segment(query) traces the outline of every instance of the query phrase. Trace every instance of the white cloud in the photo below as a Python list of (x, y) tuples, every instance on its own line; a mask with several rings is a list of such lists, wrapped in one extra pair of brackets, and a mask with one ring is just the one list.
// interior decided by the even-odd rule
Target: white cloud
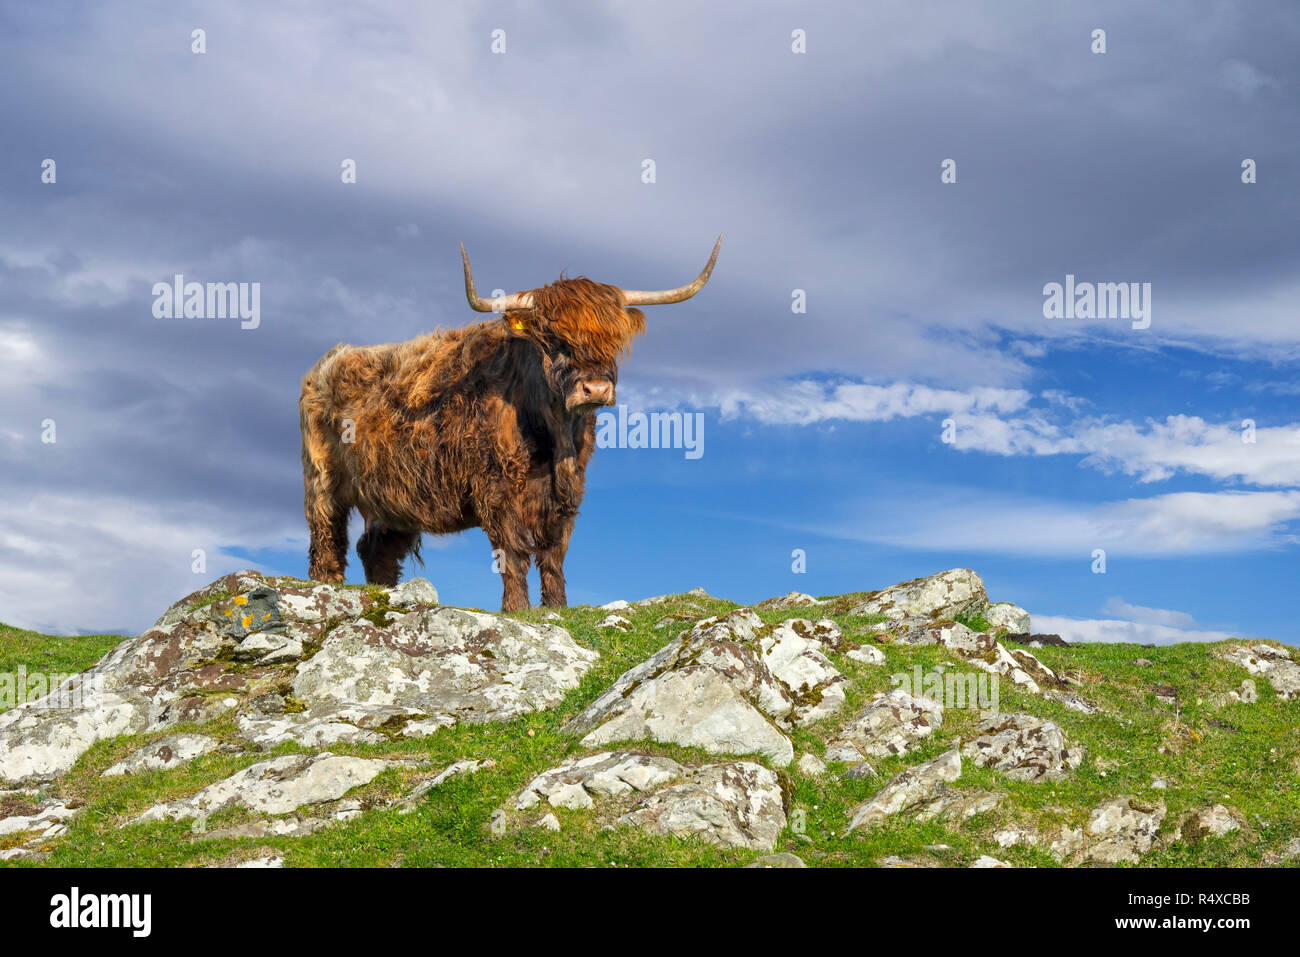
[(1138, 624), (1166, 626), (1174, 628), (1187, 629), (1194, 627), (1195, 621), (1191, 615), (1174, 610), (1153, 608), (1130, 604), (1120, 597), (1116, 596), (1109, 599), (1103, 607), (1103, 612)]
[(1300, 491), (1179, 493), (1104, 503), (1072, 503), (989, 497), (941, 489), (900, 502), (860, 504), (857, 513), (807, 529), (823, 535), (911, 549), (1080, 558), (1086, 564), (1094, 549), (1104, 549), (1109, 556), (1175, 556), (1191, 554), (1224, 554), (1273, 548), (1297, 543), (1292, 524), (1300, 519)]
[(1162, 420), (1116, 422), (1079, 414), (1085, 401), (1053, 389), (1040, 394), (1044, 407), (1033, 407), (1034, 396), (1024, 390), (1000, 388), (938, 389), (902, 381), (884, 385), (849, 382), (826, 383), (802, 378), (763, 391), (731, 390), (708, 401), (720, 407), (724, 418), (749, 417), (761, 423), (809, 425), (831, 420), (875, 422), (929, 415), (952, 417), (956, 426), (953, 449), (1007, 456), (1080, 455), (1083, 464), (1105, 472), (1120, 472), (1148, 483), (1166, 480), (1180, 473), (1205, 476), (1223, 482), (1237, 481), (1267, 487), (1300, 487), (1300, 423), (1271, 424), (1256, 421), (1249, 430), (1243, 420), (1212, 423), (1197, 416), (1171, 415)]
[(1108, 619), (1082, 619), (1034, 614), (1033, 626), (1036, 633), (1057, 634), (1071, 642), (1084, 643), (1096, 642), (1109, 643), (1128, 643), (1166, 645), (1187, 642), (1218, 642), (1243, 636), (1219, 631), (1183, 629), (1161, 624)]
[(903, 382), (886, 385), (847, 382), (825, 383), (805, 379), (791, 382), (767, 394), (735, 391), (716, 398), (724, 419), (747, 416), (766, 424), (789, 424), (806, 425), (832, 419), (863, 422), (874, 422), (932, 414), (977, 413), (1006, 413), (1021, 410), (1031, 398), (1029, 393), (1019, 389), (977, 388), (966, 390), (939, 389)]
[[(0, 618), (9, 624), (51, 633), (71, 633), (102, 629), (142, 630), (174, 601), (226, 573), (251, 566), (249, 560), (229, 554), (227, 548), (305, 548), (300, 521), (281, 525), (263, 512), (225, 514), (199, 505), (186, 505), (183, 519), (165, 509), (129, 500), (38, 494), (25, 501), (7, 500), (0, 504)], [(206, 550), (206, 572), (191, 571), (193, 549)]]

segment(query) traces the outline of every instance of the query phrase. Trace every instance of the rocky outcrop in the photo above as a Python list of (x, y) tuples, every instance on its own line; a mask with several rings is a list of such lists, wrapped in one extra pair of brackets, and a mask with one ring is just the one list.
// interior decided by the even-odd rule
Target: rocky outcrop
[(589, 707), (564, 727), (570, 733), (583, 735), (582, 743), (589, 747), (643, 739), (699, 747), (709, 752), (734, 754), (759, 753), (778, 765), (788, 764), (795, 755), (786, 731), (794, 726), (811, 723), (835, 711), (842, 703), (844, 678), (820, 649), (841, 640), (840, 628), (830, 621), (791, 620), (770, 627), (749, 609), (739, 609), (725, 615), (702, 620), (643, 663), (626, 672)]
[(1241, 829), (1243, 825), (1243, 815), (1222, 804), (1216, 804), (1187, 815), (1181, 822), (1178, 828), (1178, 835), (1183, 841), (1194, 844), (1211, 837), (1221, 837)]
[(771, 850), (786, 823), (785, 799), (778, 775), (758, 764), (742, 761), (689, 767), (667, 758), (636, 752), (604, 752), (571, 761), (538, 776), (517, 796), (513, 807), (519, 811), (531, 810), (543, 803), (555, 808), (584, 809), (602, 805), (615, 826), (635, 826), (660, 835), (697, 838), (724, 846)]
[(725, 846), (770, 850), (786, 825), (785, 801), (779, 778), (773, 771), (755, 763), (739, 761), (726, 764), (708, 765), (694, 769), (686, 779), (657, 792), (619, 819), (619, 823), (636, 826), (661, 836), (694, 837)]
[(854, 615), (882, 615), (889, 618), (955, 618), (967, 612), (977, 612), (988, 604), (985, 588), (979, 576), (970, 569), (960, 568), (902, 583), (872, 594), (849, 611)]
[(49, 798), (39, 802), (0, 794), (0, 806), (7, 809), (0, 814), (0, 841), (5, 847), (0, 852), (0, 860), (41, 859), (47, 855), (39, 849), (44, 842), (61, 834), (67, 829), (67, 822), (79, 812), (81, 806), (79, 802)]
[(1009, 602), (998, 602), (990, 605), (981, 611), (981, 616), (993, 629), (1002, 629), (1013, 634), (1025, 634), (1031, 631), (1031, 621), (1029, 613), (1022, 608)]
[(94, 744), (119, 736), (163, 730), (178, 723), (208, 721), (237, 708), (239, 728), (254, 742), (269, 745), (288, 740), (319, 747), (342, 741), (377, 742), (389, 734), (418, 735), (463, 721), (505, 720), (536, 709), (554, 706), (582, 677), (599, 655), (577, 645), (562, 628), (438, 606), (436, 590), (420, 578), (389, 589), (360, 589), (288, 579), (267, 579), (254, 572), (240, 572), (219, 579), (173, 606), (143, 636), (123, 641), (98, 663), (46, 697), (0, 714), (0, 781), (22, 784), (48, 782), (63, 774)]
[(939, 703), (925, 696), (915, 696), (900, 688), (879, 695), (855, 718), (840, 731), (827, 747), (827, 760), (843, 762), (859, 762), (868, 756), (885, 756), (905, 754), (930, 736), (942, 723), (943, 708)]
[(1166, 813), (1164, 802), (1151, 804), (1126, 796), (1107, 801), (1092, 811), (1085, 830), (1087, 843), (1083, 856), (1084, 861), (1103, 864), (1137, 863), (1140, 857), (1151, 849)]
[(263, 713), (250, 709), (239, 716), (239, 730), (252, 741), (267, 746), (290, 740), (316, 748), (340, 742), (382, 742), (386, 735), (415, 738), (458, 723), (508, 720), (531, 711), (553, 707), (577, 684), (599, 655), (576, 644), (564, 629), (551, 624), (532, 624), (485, 613), (442, 607), (408, 613), (382, 628), (363, 618), (332, 629), (313, 658), (297, 667), (290, 691), (302, 709)]
[(874, 825), (897, 813), (933, 800), (941, 793), (941, 785), (955, 780), (961, 775), (961, 754), (956, 748), (931, 760), (907, 769), (899, 774), (867, 802), (853, 810), (848, 832)]
[(963, 791), (940, 785), (934, 789), (933, 796), (919, 805), (914, 815), (916, 820), (923, 821), (938, 817), (957, 825), (979, 814), (993, 811), (1006, 797), (1006, 793), (983, 790)]
[(182, 734), (168, 736), (134, 752), (126, 758), (104, 771), (102, 776), (107, 777), (132, 774), (148, 770), (161, 770), (176, 767), (200, 755), (215, 752), (220, 746), (220, 742), (207, 736)]
[(313, 755), (293, 754), (258, 762), (228, 778), (202, 789), (190, 797), (153, 806), (135, 820), (140, 821), (168, 819), (203, 818), (238, 805), (255, 812), (277, 815), (287, 814), (303, 807), (337, 800), (355, 788), (368, 783), (391, 765), (390, 761), (349, 757), (325, 752)]
[(952, 621), (915, 618), (892, 619), (872, 626), (872, 630), (878, 633), (883, 640), (902, 645), (939, 645), (967, 655), (982, 654), (992, 648), (994, 642), (991, 635), (975, 632), (965, 625)]
[(1248, 646), (1234, 646), (1220, 652), (1220, 657), (1247, 670), (1251, 675), (1264, 677), (1269, 681), (1278, 697), (1284, 700), (1294, 700), (1300, 697), (1300, 665), (1293, 660), (1289, 651), (1272, 645), (1259, 643)]
[(819, 604), (818, 600), (813, 596), (796, 591), (792, 591), (783, 596), (770, 598), (755, 605), (755, 609), (766, 610), (783, 610), (791, 608)]
[(681, 778), (686, 772), (685, 767), (671, 759), (638, 752), (604, 752), (571, 761), (542, 773), (532, 780), (514, 801), (516, 810), (530, 809), (543, 802), (552, 807), (568, 809), (591, 808), (598, 798), (650, 793), (658, 787)]
[(1011, 713), (997, 715), (978, 724), (975, 729), (976, 737), (962, 748), (963, 755), (979, 766), (993, 768), (1017, 780), (1038, 781), (1059, 779), (1079, 766), (1084, 756), (1084, 748), (1068, 748), (1064, 731), (1054, 722), (1026, 714)]

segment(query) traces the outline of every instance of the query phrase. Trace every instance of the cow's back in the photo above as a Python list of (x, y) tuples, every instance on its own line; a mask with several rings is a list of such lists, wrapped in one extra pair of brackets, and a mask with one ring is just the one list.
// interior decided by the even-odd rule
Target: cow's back
[(324, 456), (343, 496), (365, 514), (394, 527), (453, 531), (476, 525), (477, 519), (470, 498), (474, 475), (475, 422), (480, 402), (464, 381), (474, 355), (485, 350), (469, 336), (477, 327), (464, 330), (431, 334), (404, 343), (361, 346), (341, 344), (328, 352), (304, 377), (300, 409), (304, 440), (304, 462)]

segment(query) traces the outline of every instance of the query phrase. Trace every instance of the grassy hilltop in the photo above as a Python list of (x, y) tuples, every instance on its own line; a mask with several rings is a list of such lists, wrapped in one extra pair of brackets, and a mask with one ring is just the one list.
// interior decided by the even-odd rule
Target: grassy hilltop
[[(1165, 803), (1169, 811), (1155, 845), (1142, 859), (1143, 866), (1256, 866), (1274, 862), (1300, 835), (1300, 701), (1282, 701), (1262, 678), (1257, 701), (1224, 704), (1222, 696), (1241, 686), (1245, 671), (1214, 656), (1216, 645), (1186, 644), (1152, 648), (1124, 645), (1085, 645), (1034, 649), (1042, 664), (1081, 683), (1074, 690), (1105, 710), (1089, 716), (1001, 681), (1001, 712), (1021, 711), (1054, 721), (1087, 753), (1081, 766), (1061, 780), (1027, 784), (967, 761), (954, 788), (1006, 791), (1002, 805), (958, 824), (936, 819), (920, 823), (901, 813), (877, 828), (845, 834), (851, 810), (869, 799), (899, 771), (950, 750), (954, 738), (969, 740), (979, 713), (950, 707), (939, 730), (906, 756), (872, 759), (876, 775), (846, 779), (840, 764), (817, 776), (805, 775), (793, 763), (779, 771), (800, 825), (787, 827), (774, 850), (795, 853), (810, 866), (874, 866), (888, 856), (947, 866), (968, 866), (984, 854), (1016, 866), (1060, 866), (1042, 847), (1000, 846), (993, 834), (1013, 825), (1044, 832), (1086, 826), (1090, 810), (1118, 795)], [(306, 836), (202, 839), (187, 821), (120, 825), (156, 802), (182, 797), (269, 756), (305, 750), (291, 743), (258, 753), (241, 744), (230, 714), (202, 727), (203, 733), (241, 747), (200, 756), (181, 768), (103, 779), (102, 771), (154, 739), (197, 728), (193, 725), (97, 743), (64, 778), (36, 795), (0, 794), (0, 818), (50, 796), (84, 805), (63, 833), (47, 842), (49, 866), (201, 866), (279, 854), (287, 866), (734, 866), (748, 864), (762, 852), (715, 847), (696, 840), (654, 837), (637, 828), (604, 829), (591, 810), (556, 810), (558, 833), (515, 821), (494, 829), (491, 818), (539, 773), (588, 750), (560, 729), (616, 679), (674, 638), (680, 629), (653, 625), (673, 613), (716, 614), (738, 606), (718, 599), (678, 596), (666, 603), (621, 611), (633, 624), (627, 633), (594, 627), (608, 612), (588, 607), (562, 609), (560, 622), (580, 644), (599, 651), (601, 658), (559, 707), (500, 724), (459, 725), (416, 740), (394, 737), (384, 745), (332, 745), (334, 753), (373, 757), (416, 757), (440, 764), (490, 758), (496, 765), (435, 787), (409, 815), (378, 808)], [(872, 694), (893, 688), (889, 675), (954, 660), (945, 647), (883, 644), (884, 668), (829, 652), (834, 665), (851, 680), (841, 713), (790, 733), (797, 755), (823, 756), (827, 740)], [(56, 637), (0, 626), (0, 671), (76, 671), (91, 666), (123, 639), (119, 636)], [(1179, 816), (1216, 804), (1232, 808), (1244, 823), (1238, 831), (1197, 841), (1171, 839)], [(848, 595), (819, 606), (760, 612), (764, 620), (829, 617), (858, 640), (875, 620), (835, 611), (853, 605)], [(366, 804), (401, 791), (406, 769), (388, 769), (355, 794)], [(686, 762), (717, 762), (716, 754), (641, 741), (632, 747)], [(238, 823), (247, 812), (231, 810), (207, 827)], [(1, 851), (32, 835), (0, 835)], [(534, 609), (513, 617), (537, 623), (544, 612)]]

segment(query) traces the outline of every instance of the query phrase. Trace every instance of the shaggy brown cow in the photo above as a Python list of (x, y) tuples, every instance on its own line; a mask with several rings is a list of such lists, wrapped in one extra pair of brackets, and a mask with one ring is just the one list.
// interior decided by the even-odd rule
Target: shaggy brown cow
[(310, 577), (315, 580), (341, 583), (346, 569), (349, 513), (355, 506), (366, 521), (357, 549), (369, 583), (396, 585), (403, 559), (418, 547), (421, 532), (452, 533), (481, 525), (497, 557), (504, 584), (503, 611), (529, 607), (526, 575), (532, 559), (539, 568), (543, 605), (566, 605), (563, 565), (595, 441), (595, 410), (614, 403), (618, 361), (646, 324), (639, 306), (680, 302), (694, 295), (710, 278), (722, 237), (696, 280), (678, 289), (655, 292), (631, 291), (577, 277), (493, 300), (482, 300), (475, 290), (468, 258), (461, 246), (467, 298), (475, 311), (500, 313), (496, 319), (395, 344), (333, 347), (304, 377), (300, 402), (306, 515), (310, 533)]

